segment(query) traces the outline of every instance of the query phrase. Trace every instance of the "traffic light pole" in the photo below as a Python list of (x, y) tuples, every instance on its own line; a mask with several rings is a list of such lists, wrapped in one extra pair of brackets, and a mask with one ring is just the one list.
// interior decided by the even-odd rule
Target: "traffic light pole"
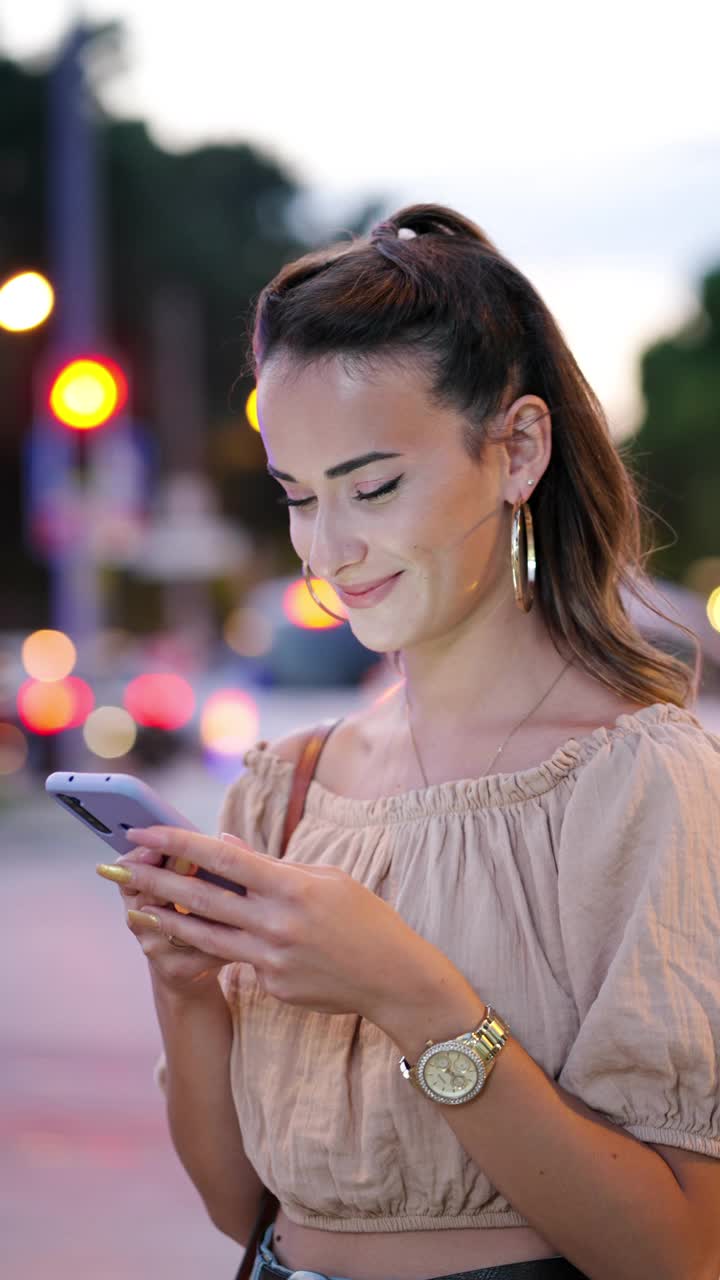
[[(99, 31), (79, 24), (69, 32), (49, 77), (49, 196), (50, 260), (57, 301), (48, 352), (48, 369), (84, 351), (98, 348), (102, 335), (99, 271), (100, 264), (95, 143), (94, 103), (88, 88), (83, 60)], [(46, 536), (44, 549), (50, 572), (50, 626), (69, 634), (76, 646), (81, 668), (90, 666), (93, 644), (103, 620), (98, 571), (85, 511), (85, 471), (92, 472), (93, 432), (79, 433), (60, 425), (51, 414), (44, 394), (37, 394), (29, 465), (30, 509)], [(57, 735), (56, 767), (77, 767), (82, 743), (78, 730)], [(88, 436), (80, 446), (78, 435)]]
[[(58, 365), (68, 358), (96, 347), (101, 335), (99, 222), (97, 207), (94, 102), (88, 88), (83, 58), (98, 32), (79, 24), (70, 31), (50, 77), (50, 227), (51, 261), (57, 301), (50, 356)], [(101, 623), (99, 580), (89, 531), (83, 527), (82, 514), (77, 528), (50, 540), (51, 602), (52, 625), (71, 636), (80, 656), (91, 647)], [(45, 420), (37, 423), (42, 437), (42, 451), (53, 458), (56, 480), (70, 511), (83, 512), (83, 480), (77, 432), (60, 427), (46, 411)], [(86, 470), (91, 471), (95, 442), (90, 438), (84, 440)]]

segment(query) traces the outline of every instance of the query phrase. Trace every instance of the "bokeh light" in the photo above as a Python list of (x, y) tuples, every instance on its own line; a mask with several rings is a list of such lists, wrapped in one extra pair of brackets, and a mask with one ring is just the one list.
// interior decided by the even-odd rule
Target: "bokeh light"
[(83, 729), (83, 737), (88, 748), (97, 756), (108, 759), (125, 755), (134, 746), (137, 735), (137, 727), (131, 715), (124, 708), (112, 706), (100, 706), (88, 716)]
[(28, 756), (28, 745), (26, 737), (18, 727), (8, 723), (0, 722), (0, 776), (8, 776), (21, 770), (25, 764)]
[(40, 735), (48, 735), (82, 725), (93, 708), (94, 694), (88, 683), (78, 677), (70, 676), (62, 680), (53, 682), (30, 679), (23, 683), (17, 693), (17, 710), (21, 721), (28, 730)]
[(258, 609), (247, 607), (238, 607), (231, 612), (225, 621), (223, 628), (224, 639), (229, 648), (242, 657), (253, 658), (259, 657), (269, 652), (273, 641), (273, 627), (268, 618)]
[(59, 681), (69, 675), (75, 665), (77, 654), (72, 640), (65, 633), (55, 630), (43, 629), (34, 632), (25, 639), (22, 648), (22, 663), (28, 675), (39, 681)]
[(225, 689), (214, 692), (206, 702), (202, 712), (200, 724), (200, 736), (203, 746), (215, 754), (226, 756), (240, 756), (258, 739), (259, 715), (256, 704), (250, 695), (240, 690)]
[(0, 289), (0, 327), (12, 332), (27, 331), (40, 325), (49, 317), (54, 305), (54, 291), (49, 281), (38, 272), (30, 271), (17, 274), (7, 281)]
[(129, 683), (123, 696), (124, 706), (136, 722), (141, 725), (170, 731), (180, 729), (190, 721), (195, 709), (195, 696), (191, 684), (181, 676), (167, 672), (163, 673), (148, 673), (137, 677)]
[[(289, 585), (283, 596), (283, 609), (287, 618), (295, 625), (309, 629), (325, 629), (341, 626), (342, 622), (330, 617), (312, 598), (302, 577)], [(344, 611), (342, 604), (333, 588), (323, 579), (312, 579), (313, 590), (320, 600), (329, 608), (342, 615)]]
[(245, 409), (248, 422), (252, 429), (258, 432), (260, 431), (260, 427), (257, 408), (257, 391), (255, 387), (250, 393), (247, 400)]
[(720, 632), (720, 585), (711, 592), (707, 602), (707, 615), (710, 622), (714, 629)]
[(89, 684), (77, 676), (69, 676), (62, 682), (70, 690), (73, 706), (71, 719), (66, 728), (73, 728), (82, 726), (93, 709), (95, 702), (95, 696)]
[(120, 368), (110, 360), (87, 357), (72, 361), (59, 371), (52, 384), (49, 396), (50, 408), (57, 419), (64, 424), (79, 430), (87, 430), (100, 426), (122, 408), (127, 398), (127, 382)]
[(17, 709), (21, 722), (31, 731), (40, 735), (48, 735), (66, 729), (71, 724), (75, 705), (71, 688), (65, 681), (55, 682), (41, 682), (30, 679), (20, 686), (17, 696)]

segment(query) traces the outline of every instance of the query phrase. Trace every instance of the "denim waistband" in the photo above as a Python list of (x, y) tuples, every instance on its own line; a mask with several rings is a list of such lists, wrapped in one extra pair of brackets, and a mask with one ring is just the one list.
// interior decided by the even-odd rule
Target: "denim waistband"
[[(428, 1278), (428, 1280), (586, 1280), (582, 1273), (563, 1257), (553, 1257), (524, 1262), (500, 1265)], [(347, 1277), (328, 1276), (308, 1269), (299, 1269), (292, 1271), (279, 1263), (272, 1250), (273, 1228), (275, 1224), (271, 1224), (258, 1248), (250, 1280), (348, 1280)]]

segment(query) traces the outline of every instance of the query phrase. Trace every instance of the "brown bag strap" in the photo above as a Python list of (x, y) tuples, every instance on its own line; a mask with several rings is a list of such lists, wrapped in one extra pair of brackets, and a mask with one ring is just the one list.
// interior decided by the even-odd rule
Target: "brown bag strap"
[[(299, 757), (294, 770), (290, 795), (286, 811), (279, 857), (284, 856), (290, 839), (303, 814), (307, 793), (323, 748), (330, 734), (339, 721), (321, 725), (309, 731), (303, 741)], [(280, 1201), (264, 1186), (257, 1218), (234, 1280), (249, 1280), (258, 1247), (268, 1228), (275, 1219)]]
[(295, 767), (290, 795), (286, 811), (279, 857), (284, 857), (289, 841), (303, 814), (307, 793), (323, 748), (328, 738), (339, 721), (319, 725), (307, 733), (303, 741), (299, 758)]

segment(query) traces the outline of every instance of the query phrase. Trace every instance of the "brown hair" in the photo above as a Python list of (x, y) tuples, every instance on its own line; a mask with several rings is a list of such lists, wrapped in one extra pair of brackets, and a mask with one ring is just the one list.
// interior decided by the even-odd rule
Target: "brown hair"
[[(465, 442), (469, 455), (478, 460), (491, 438), (487, 424), (505, 405), (507, 395), (535, 394), (547, 404), (552, 418), (553, 447), (550, 463), (530, 500), (538, 563), (535, 595), (558, 650), (575, 656), (588, 672), (627, 699), (643, 704), (663, 700), (683, 706), (696, 694), (698, 671), (645, 640), (626, 614), (620, 587), (664, 618), (642, 591), (647, 586), (641, 542), (640, 505), (634, 482), (610, 436), (603, 410), (580, 370), (551, 313), (529, 281), (497, 249), (477, 225), (447, 207), (425, 204), (406, 207), (376, 226), (368, 235), (315, 251), (285, 266), (259, 295), (252, 347), (257, 370), (278, 352), (304, 363), (337, 355), (352, 367), (383, 359), (412, 358), (430, 374), (430, 394), (438, 404), (460, 411), (467, 423)], [(414, 237), (397, 236), (402, 227), (416, 233)]]

